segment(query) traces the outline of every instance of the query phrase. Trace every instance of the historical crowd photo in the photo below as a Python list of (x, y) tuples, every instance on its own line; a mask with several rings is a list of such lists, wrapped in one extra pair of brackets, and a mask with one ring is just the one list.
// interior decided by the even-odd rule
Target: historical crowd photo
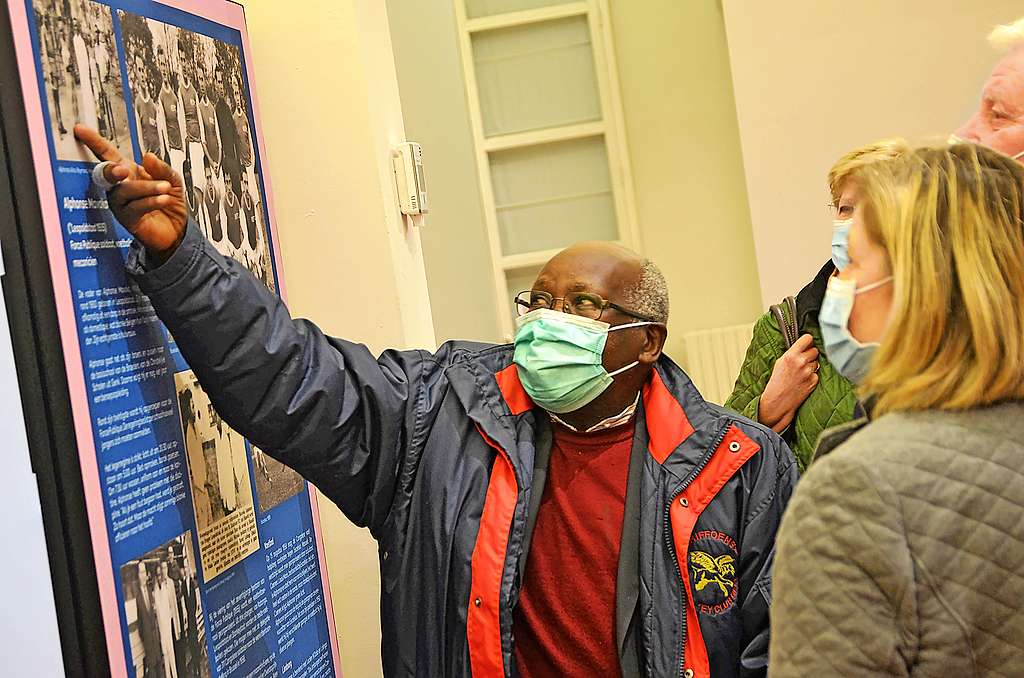
[(88, 0), (33, 0), (33, 8), (46, 101), (56, 157), (63, 160), (94, 161), (90, 151), (75, 140), (72, 131), (76, 122), (91, 127), (113, 142), (124, 155), (131, 156), (131, 139), (118, 56), (112, 27), (113, 21), (110, 8)]
[(133, 664), (137, 678), (208, 678), (211, 674), (206, 644), (206, 634), (191, 531), (187, 531), (182, 535), (134, 560), (129, 561), (121, 567), (121, 577)]
[(183, 178), (190, 210), (201, 229), (221, 253), (239, 261), (271, 289), (276, 290), (264, 212), (264, 204), (256, 163), (256, 143), (250, 123), (250, 102), (246, 90), (239, 49), (207, 36), (119, 10), (136, 129), (142, 152), (152, 152), (173, 167)]

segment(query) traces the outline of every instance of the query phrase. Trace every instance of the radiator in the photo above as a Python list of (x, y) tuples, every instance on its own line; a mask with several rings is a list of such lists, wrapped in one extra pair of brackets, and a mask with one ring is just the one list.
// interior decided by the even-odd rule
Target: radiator
[(741, 325), (690, 332), (683, 335), (685, 354), (685, 369), (705, 399), (719, 405), (723, 404), (732, 391), (752, 335), (753, 323)]

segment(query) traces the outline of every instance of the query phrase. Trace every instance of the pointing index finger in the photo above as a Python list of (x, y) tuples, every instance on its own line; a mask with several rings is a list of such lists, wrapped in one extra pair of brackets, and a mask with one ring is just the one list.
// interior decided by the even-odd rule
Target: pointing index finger
[(73, 131), (76, 138), (90, 148), (94, 155), (101, 160), (118, 163), (124, 159), (115, 146), (93, 129), (80, 124), (76, 124)]

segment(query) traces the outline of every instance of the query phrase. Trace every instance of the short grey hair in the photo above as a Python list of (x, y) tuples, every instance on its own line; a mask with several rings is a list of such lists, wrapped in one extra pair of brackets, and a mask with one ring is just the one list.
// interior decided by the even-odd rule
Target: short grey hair
[(988, 41), (993, 48), (1002, 52), (1007, 52), (1020, 45), (1024, 44), (1024, 16), (1011, 23), (997, 26), (991, 32), (988, 37)]
[(624, 291), (624, 305), (629, 309), (654, 321), (667, 324), (669, 316), (669, 294), (666, 280), (660, 269), (649, 259), (644, 259), (641, 264), (641, 272), (635, 283)]

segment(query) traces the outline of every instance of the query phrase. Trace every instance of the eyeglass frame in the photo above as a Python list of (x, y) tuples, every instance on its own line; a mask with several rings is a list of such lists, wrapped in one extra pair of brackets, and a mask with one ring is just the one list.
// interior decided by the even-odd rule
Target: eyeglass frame
[[(555, 297), (549, 293), (541, 290), (524, 290), (513, 296), (513, 302), (517, 310), (517, 315), (521, 317), (532, 310), (527, 304), (520, 303), (520, 296), (524, 294), (537, 294), (547, 296), (550, 300), (548, 308), (555, 311), (555, 301), (562, 301), (561, 312), (571, 315), (587, 316), (566, 309), (570, 308), (565, 297)], [(605, 310), (609, 308), (642, 321), (660, 324), (665, 324), (652, 318), (626, 308), (591, 292), (578, 292), (573, 294), (589, 296), (601, 301), (597, 317), (591, 319), (600, 321)], [(518, 312), (520, 308), (528, 309), (522, 313)]]

